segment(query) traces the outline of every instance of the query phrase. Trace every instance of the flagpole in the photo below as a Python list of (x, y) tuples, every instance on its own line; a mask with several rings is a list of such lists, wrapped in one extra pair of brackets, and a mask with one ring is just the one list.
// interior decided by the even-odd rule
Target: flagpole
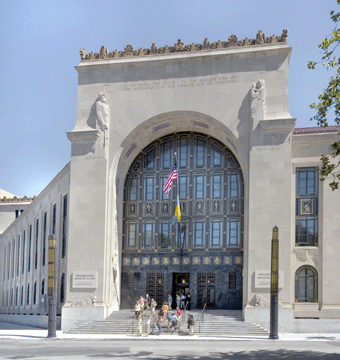
[[(177, 152), (174, 152), (175, 164), (177, 171), (177, 175), (176, 198), (176, 208), (177, 206), (177, 196), (179, 199), (179, 170), (177, 164)], [(181, 256), (182, 254), (182, 250), (180, 234), (180, 222), (178, 222), (177, 225), (177, 242), (179, 246), (181, 249)]]

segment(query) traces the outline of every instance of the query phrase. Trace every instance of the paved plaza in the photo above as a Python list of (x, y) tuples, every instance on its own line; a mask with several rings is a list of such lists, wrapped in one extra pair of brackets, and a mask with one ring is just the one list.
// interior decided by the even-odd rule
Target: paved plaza
[(135, 335), (92, 335), (64, 334), (57, 330), (57, 338), (47, 338), (47, 330), (0, 322), (0, 359), (33, 359), (37, 360), (74, 359), (80, 360), (91, 359), (184, 359), (242, 359), (246, 360), (259, 359), (282, 359), (287, 360), (294, 359), (340, 359), (340, 334), (280, 334), (280, 340), (274, 340), (252, 337), (211, 337), (196, 335), (192, 337), (176, 335), (145, 336), (139, 337)]

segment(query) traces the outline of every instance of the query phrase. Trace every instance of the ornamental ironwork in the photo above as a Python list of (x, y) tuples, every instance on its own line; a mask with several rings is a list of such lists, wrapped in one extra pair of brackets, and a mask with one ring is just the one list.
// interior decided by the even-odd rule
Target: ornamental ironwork
[[(132, 255), (138, 252), (148, 252), (157, 250), (163, 252), (179, 249), (195, 250), (200, 251), (210, 249), (234, 249), (239, 250), (243, 248), (243, 212), (244, 184), (242, 172), (239, 163), (231, 151), (223, 144), (207, 135), (189, 132), (180, 132), (163, 137), (148, 145), (134, 160), (127, 174), (124, 188), (123, 241), (124, 254), (132, 256), (131, 264), (138, 266), (140, 261)], [(178, 179), (173, 182), (169, 197), (162, 190), (173, 165), (175, 152), (178, 171)], [(172, 219), (175, 212), (177, 192), (180, 198), (181, 216), (180, 226), (172, 225)]]

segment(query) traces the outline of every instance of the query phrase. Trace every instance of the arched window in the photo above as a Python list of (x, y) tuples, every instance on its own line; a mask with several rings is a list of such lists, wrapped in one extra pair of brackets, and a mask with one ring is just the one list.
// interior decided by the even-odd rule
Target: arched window
[(295, 302), (318, 302), (318, 277), (316, 269), (311, 266), (306, 265), (301, 267), (296, 271), (295, 278)]
[(60, 294), (60, 303), (64, 303), (65, 295), (65, 273), (63, 273), (61, 277), (61, 281)]
[[(243, 202), (243, 178), (240, 166), (232, 152), (223, 144), (207, 135), (196, 133), (182, 132), (165, 136), (148, 145), (134, 160), (127, 174), (125, 183), (124, 204), (123, 246), (126, 254), (138, 251), (145, 251), (184, 247), (192, 249), (221, 248), (242, 248), (243, 242), (243, 220), (242, 216)], [(174, 157), (175, 152), (178, 175), (178, 179), (173, 183), (171, 192), (167, 195), (163, 190), (164, 185), (175, 162)], [(172, 227), (172, 220), (174, 213), (177, 194), (179, 195), (181, 211), (181, 226)]]

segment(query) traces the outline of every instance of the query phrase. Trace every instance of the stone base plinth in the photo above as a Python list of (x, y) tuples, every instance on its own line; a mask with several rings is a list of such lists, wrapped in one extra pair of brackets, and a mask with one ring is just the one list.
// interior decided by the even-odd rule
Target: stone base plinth
[(61, 331), (67, 331), (73, 328), (90, 321), (103, 321), (107, 316), (107, 308), (103, 306), (94, 306), (90, 307), (80, 306), (65, 306), (62, 308), (62, 312)]

